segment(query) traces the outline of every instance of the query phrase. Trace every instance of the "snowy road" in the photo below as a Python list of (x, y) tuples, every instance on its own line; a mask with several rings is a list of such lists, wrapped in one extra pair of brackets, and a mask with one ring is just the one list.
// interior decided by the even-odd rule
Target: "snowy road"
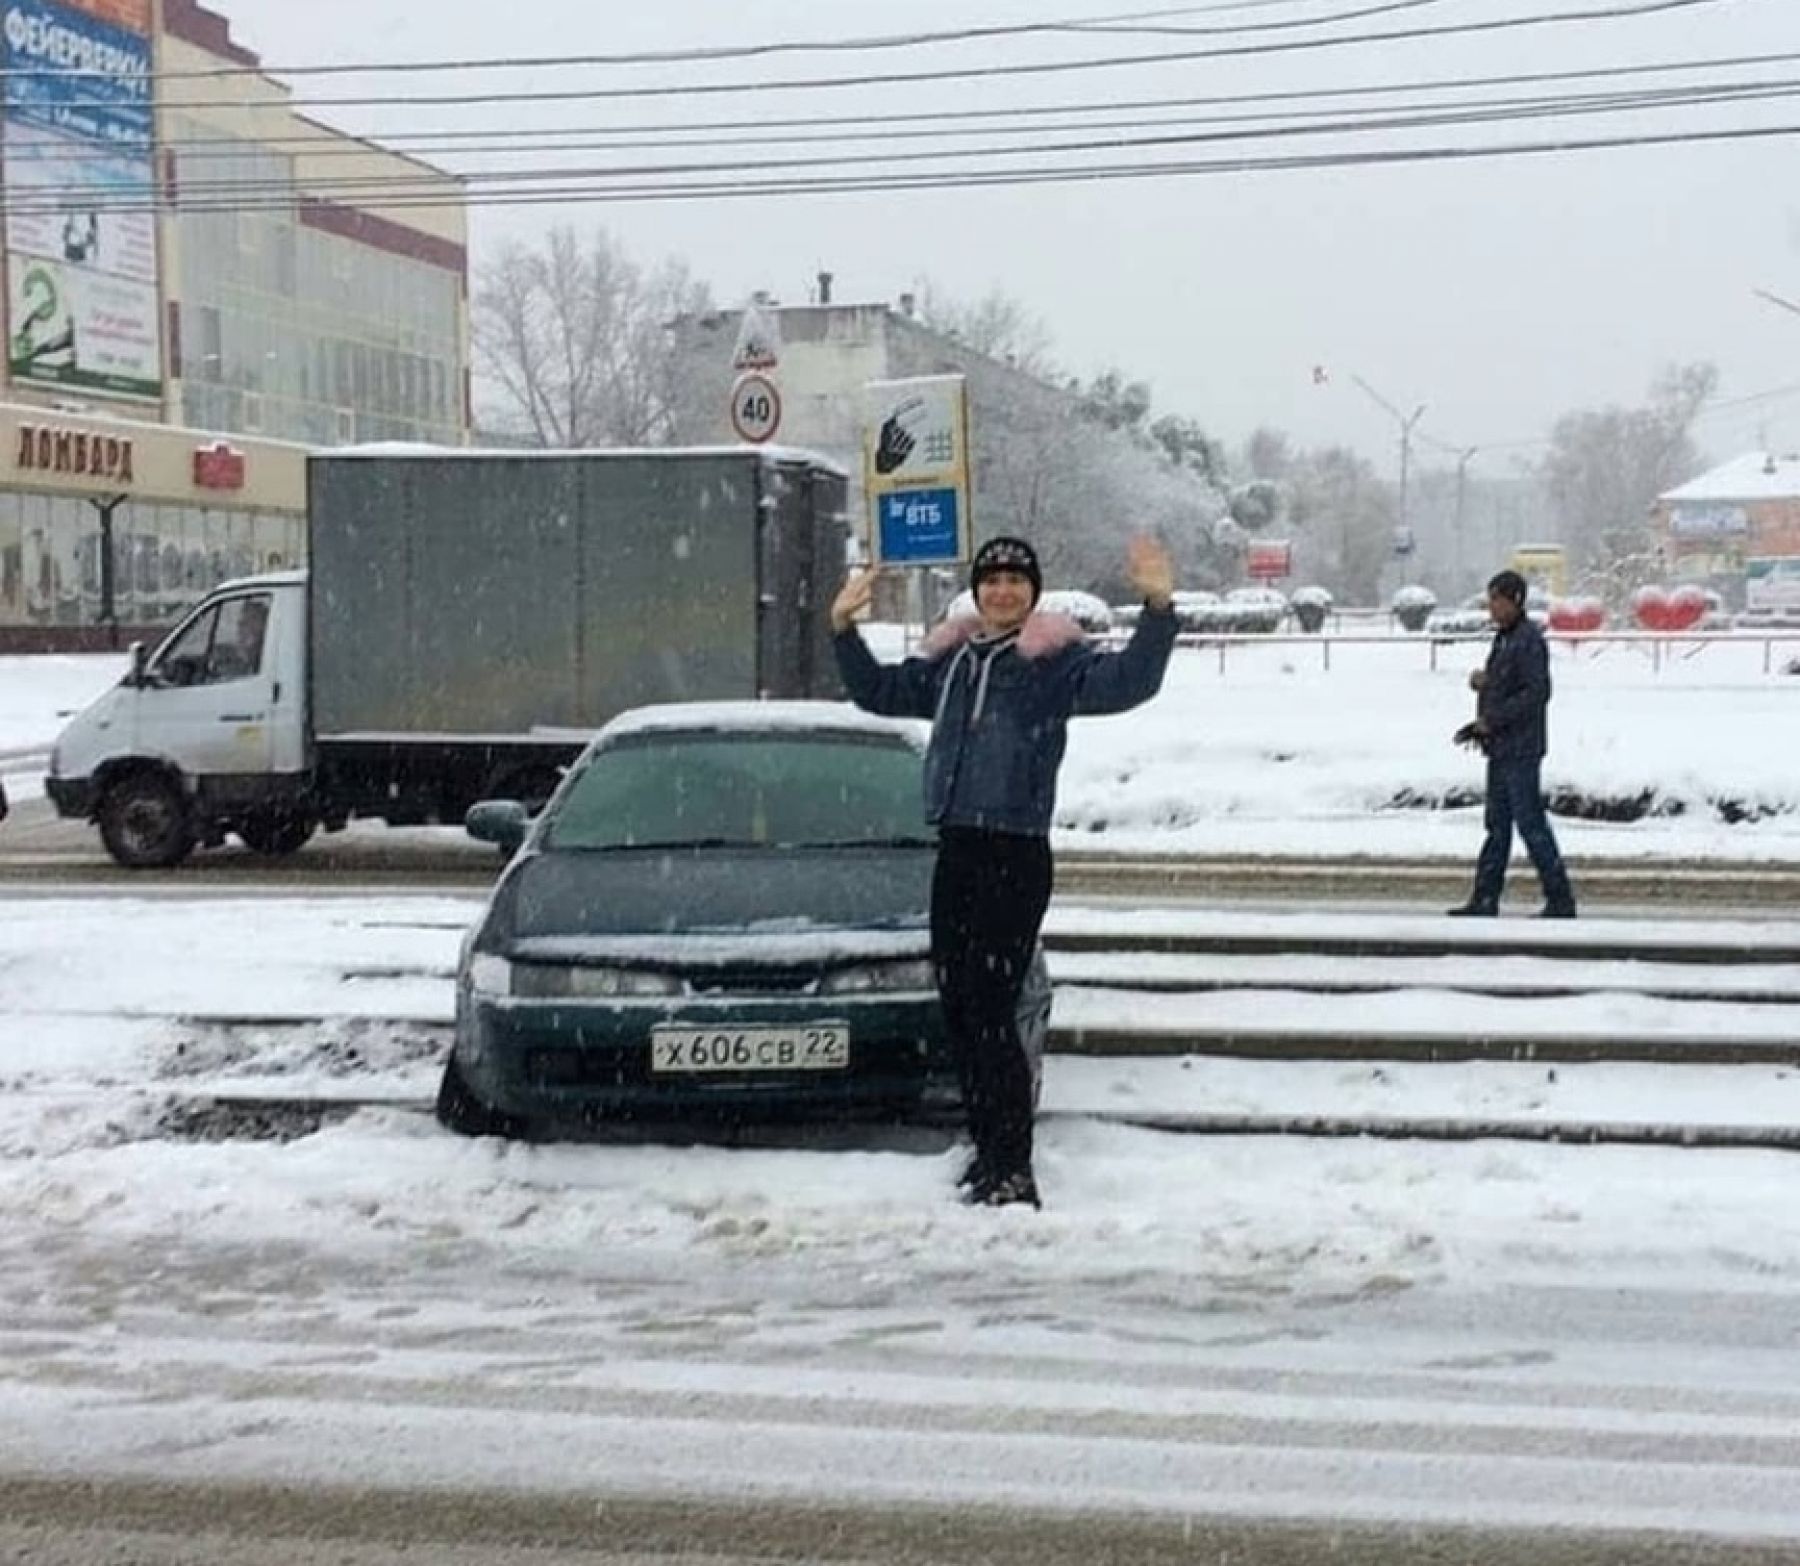
[[(1771, 1152), (1184, 1137), (1060, 1116), (1040, 1136), (1045, 1213), (965, 1211), (953, 1202), (954, 1151), (930, 1135), (818, 1147), (524, 1146), (458, 1141), (419, 1114), (370, 1110), (293, 1140), (218, 1140), (171, 1101), (223, 1085), (417, 1093), (434, 1072), (464, 899), (209, 901), (19, 901), (0, 920), (0, 1503), (0, 1553), (77, 1547), (18, 1532), (55, 1510), (22, 1481), (105, 1481), (123, 1526), (156, 1485), (193, 1507), (225, 1485), (222, 1529), (275, 1503), (323, 1508), (346, 1486), (343, 1560), (375, 1559), (395, 1535), (354, 1518), (415, 1518), (422, 1538), (541, 1506), (552, 1544), (575, 1549), (600, 1504), (643, 1525), (623, 1539), (730, 1556), (762, 1521), (779, 1535), (763, 1559), (966, 1560), (999, 1515), (1025, 1514), (986, 1558), (1153, 1560), (1240, 1547), (1245, 1560), (1316, 1560), (1321, 1538), (1393, 1546), (1393, 1529), (1517, 1529), (1489, 1555), (1459, 1543), (1446, 1560), (1778, 1560), (1800, 1547), (1800, 1158)], [(1788, 1067), (1482, 1064), (1056, 1059), (1046, 1085), (1052, 1106), (1287, 1106), (1800, 1121), (1800, 1080)], [(1784, 991), (1779, 963), (1725, 969), (1730, 981)], [(898, 1506), (927, 1542), (908, 1555), (882, 1534)], [(1769, 1552), (1702, 1554), (1692, 1537), (1768, 1544)], [(1541, 999), (1475, 996), (1484, 1013)], [(1050, 1517), (1096, 1514), (1098, 1535)], [(139, 1538), (112, 1554), (159, 1559)]]
[(549, 1502), (619, 1499), (1115, 1513), (1125, 1520), (1219, 1519), (1672, 1531), (1791, 1542), (1800, 1536), (1800, 1402), (1792, 1280), (1719, 1254), (1709, 1277), (1533, 1283), (1528, 1254), (1483, 1283), (1433, 1281), (1432, 1240), (1421, 1230), (1416, 1254), (1302, 1256), (1223, 1229), (1181, 1264), (1117, 1269), (1093, 1235), (1022, 1219), (887, 1225), (940, 1228), (935, 1255), (912, 1254), (903, 1234), (833, 1243), (790, 1214), (698, 1211), (690, 1245), (636, 1245), (613, 1224), (584, 1229), (579, 1181), (564, 1204), (553, 1180), (523, 1186), (491, 1150), (477, 1208), (510, 1186), (510, 1238), (498, 1244), (463, 1225), (370, 1202), (361, 1234), (304, 1246), (273, 1238), (217, 1244), (171, 1235), (114, 1245), (70, 1232), (38, 1235), (32, 1259), (8, 1255), (0, 1365), (9, 1473), (206, 1485), (232, 1483), (541, 1495)]

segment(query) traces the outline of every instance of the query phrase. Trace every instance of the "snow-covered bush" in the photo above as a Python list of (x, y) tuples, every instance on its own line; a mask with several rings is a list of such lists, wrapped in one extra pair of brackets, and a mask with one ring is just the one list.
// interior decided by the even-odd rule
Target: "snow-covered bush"
[(1424, 628), (1429, 635), (1444, 637), (1481, 635), (1493, 629), (1492, 621), (1486, 606), (1485, 594), (1476, 594), (1459, 604), (1437, 609), (1429, 614)]
[(1278, 630), (1287, 612), (1286, 598), (1275, 589), (1259, 587), (1236, 590), (1223, 598), (1214, 593), (1202, 591), (1177, 592), (1173, 600), (1181, 631), (1192, 634), (1215, 635), (1263, 634)]
[(1313, 585), (1299, 588), (1291, 596), (1289, 602), (1300, 629), (1311, 634), (1321, 631), (1335, 601), (1329, 591), (1321, 586)]
[(1391, 611), (1404, 629), (1413, 632), (1424, 630), (1438, 602), (1435, 595), (1423, 585), (1411, 584), (1398, 589), (1391, 602)]
[(1270, 634), (1279, 630), (1288, 613), (1288, 600), (1279, 590), (1266, 586), (1235, 589), (1226, 596), (1226, 608), (1230, 613), (1233, 629), (1240, 633)]

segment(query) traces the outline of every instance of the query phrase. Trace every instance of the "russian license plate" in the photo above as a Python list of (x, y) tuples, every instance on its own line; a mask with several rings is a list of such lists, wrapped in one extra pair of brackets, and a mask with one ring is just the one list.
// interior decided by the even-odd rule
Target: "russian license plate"
[(849, 1030), (846, 1024), (829, 1023), (798, 1027), (655, 1027), (651, 1034), (651, 1066), (654, 1073), (727, 1073), (769, 1071), (836, 1071), (849, 1066)]

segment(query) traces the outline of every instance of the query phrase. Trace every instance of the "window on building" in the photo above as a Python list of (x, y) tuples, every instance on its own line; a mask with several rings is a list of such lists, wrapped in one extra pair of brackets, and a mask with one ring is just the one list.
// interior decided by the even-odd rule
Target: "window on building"
[(197, 324), (199, 353), (196, 357), (196, 376), (202, 380), (215, 381), (223, 379), (223, 331), (220, 311), (216, 306), (203, 305), (195, 312)]

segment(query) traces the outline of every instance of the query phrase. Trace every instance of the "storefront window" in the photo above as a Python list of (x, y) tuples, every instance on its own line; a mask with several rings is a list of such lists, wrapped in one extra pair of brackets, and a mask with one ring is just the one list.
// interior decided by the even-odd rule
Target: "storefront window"
[(0, 623), (18, 623), (24, 619), (24, 566), (21, 497), (12, 493), (0, 493)]

